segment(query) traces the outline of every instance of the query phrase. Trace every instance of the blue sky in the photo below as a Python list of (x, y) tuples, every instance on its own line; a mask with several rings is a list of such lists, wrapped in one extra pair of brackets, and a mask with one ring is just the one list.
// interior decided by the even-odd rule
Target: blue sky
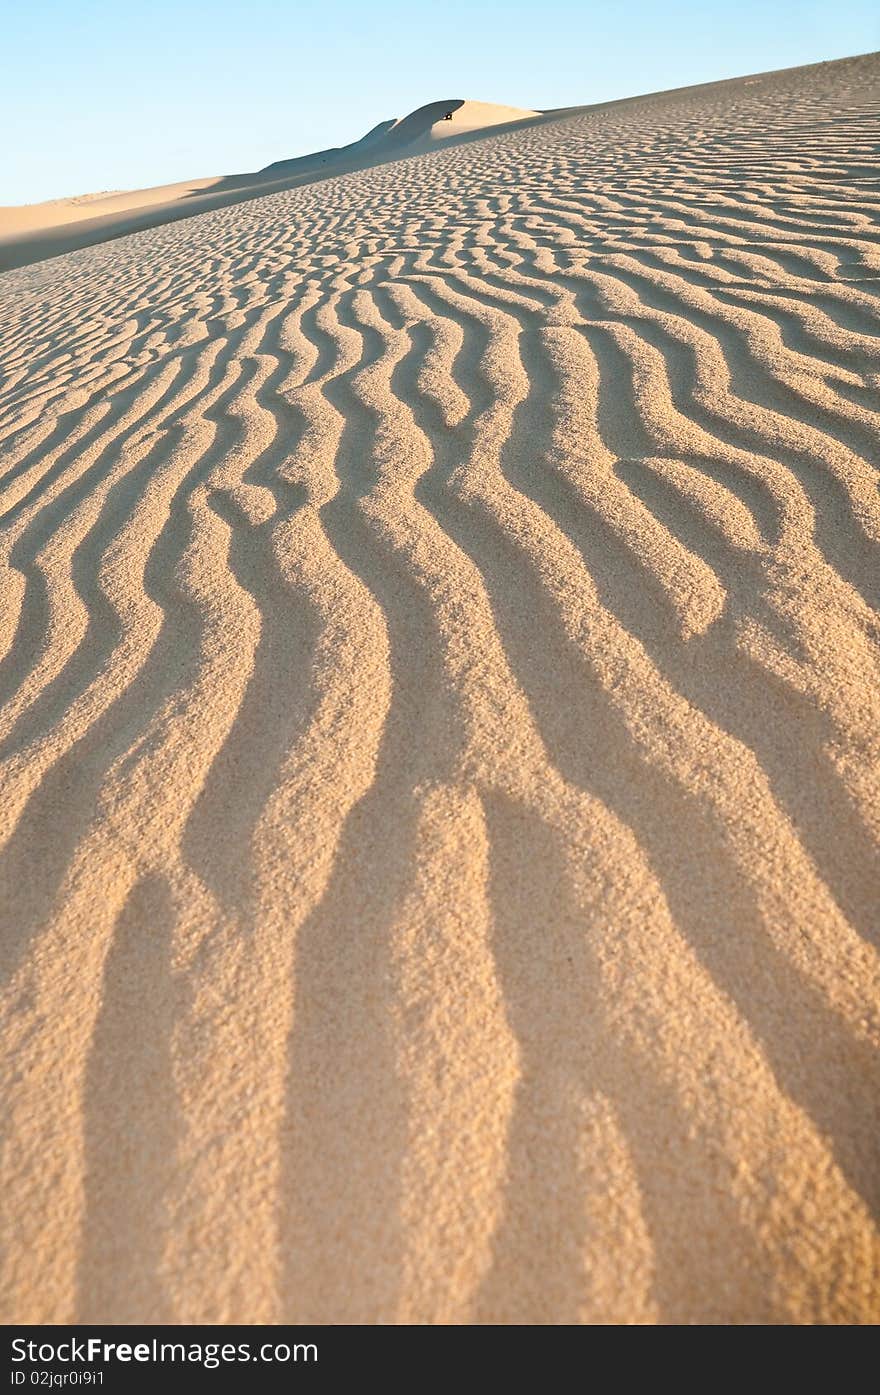
[(880, 49), (880, 6), (876, 0), (621, 0), (393, 0), (284, 3), (280, 0), (157, 0), (136, 8), (129, 0), (5, 0), (0, 46), (0, 205), (113, 188), (138, 187), (196, 176), (237, 172), (356, 138), (382, 119), (399, 116), (432, 99), (464, 97), (541, 109), (593, 102)]

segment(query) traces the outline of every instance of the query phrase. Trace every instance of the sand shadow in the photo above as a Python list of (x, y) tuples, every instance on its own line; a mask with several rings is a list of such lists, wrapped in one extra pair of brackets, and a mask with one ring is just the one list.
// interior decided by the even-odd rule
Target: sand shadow
[(150, 874), (135, 885), (119, 917), (104, 968), (102, 1000), (88, 1058), (83, 1111), (85, 1123), (85, 1212), (79, 1273), (78, 1322), (167, 1322), (173, 1320), (173, 1306), (161, 1272), (168, 1222), (165, 1201), (176, 1180), (176, 1148), (180, 1131), (173, 1072), (172, 1036), (177, 1014), (177, 991), (170, 966), (174, 910), (165, 879)]

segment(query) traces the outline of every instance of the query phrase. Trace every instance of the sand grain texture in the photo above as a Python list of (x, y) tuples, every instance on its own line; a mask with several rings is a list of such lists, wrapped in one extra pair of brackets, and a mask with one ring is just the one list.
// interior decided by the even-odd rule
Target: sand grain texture
[(880, 1318), (878, 847), (880, 287), (880, 59), (869, 57), (570, 113), (232, 205), (0, 276), (0, 904), (2, 908), (2, 1311), (5, 1321), (659, 1322), (862, 1323)]

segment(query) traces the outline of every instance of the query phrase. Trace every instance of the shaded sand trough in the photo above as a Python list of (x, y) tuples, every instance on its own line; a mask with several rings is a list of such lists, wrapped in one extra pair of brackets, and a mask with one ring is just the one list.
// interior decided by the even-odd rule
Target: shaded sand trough
[(866, 1322), (878, 1318), (878, 619), (880, 312), (878, 58), (869, 57), (568, 113), (157, 227), (0, 276), (2, 937), (3, 1315), (7, 1321)]

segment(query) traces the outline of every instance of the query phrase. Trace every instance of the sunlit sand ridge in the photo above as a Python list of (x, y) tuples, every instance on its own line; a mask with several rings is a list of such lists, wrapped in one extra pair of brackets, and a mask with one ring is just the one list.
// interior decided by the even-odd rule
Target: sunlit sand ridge
[(877, 56), (537, 119), (92, 246), (0, 276), (0, 566), (0, 903), (2, 914), (3, 1315), (6, 1321), (661, 1322), (869, 1322), (880, 1317), (878, 885), (880, 286)]

